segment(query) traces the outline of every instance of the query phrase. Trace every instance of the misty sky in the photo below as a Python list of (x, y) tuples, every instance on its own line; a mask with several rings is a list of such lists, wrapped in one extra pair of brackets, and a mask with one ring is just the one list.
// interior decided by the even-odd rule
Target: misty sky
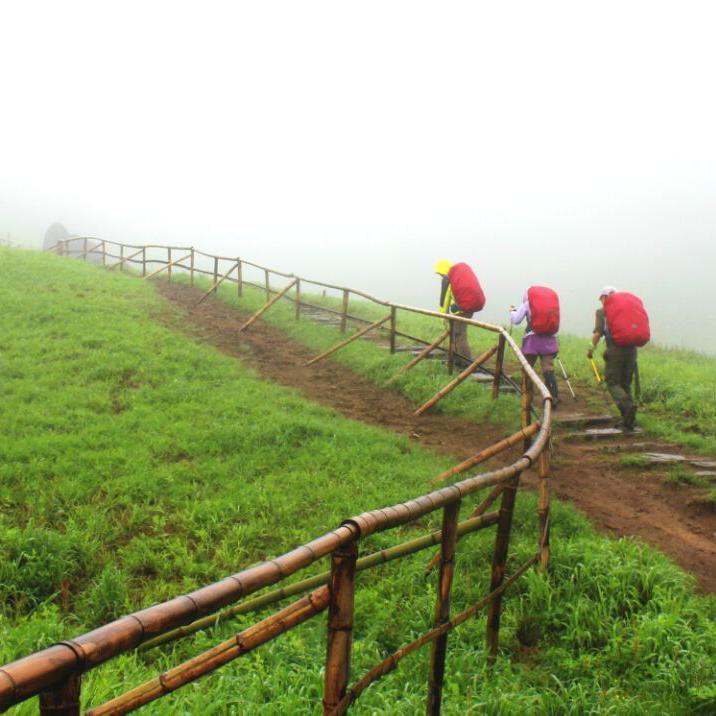
[(547, 283), (561, 292), (565, 330), (589, 334), (597, 295), (604, 283), (641, 294), (650, 310), (655, 342), (716, 352), (714, 267), (716, 255), (716, 129), (714, 7), (710, 2), (526, 2), (514, 3), (328, 2), (181, 3), (29, 2), (0, 4), (0, 236), (39, 246), (48, 224), (59, 220), (72, 232), (137, 243), (172, 242), (243, 257), (300, 274), (365, 289), (389, 299), (432, 306), (439, 286), (432, 270), (437, 258), (469, 261), (479, 274), (489, 301), (483, 317), (499, 322), (530, 283)]

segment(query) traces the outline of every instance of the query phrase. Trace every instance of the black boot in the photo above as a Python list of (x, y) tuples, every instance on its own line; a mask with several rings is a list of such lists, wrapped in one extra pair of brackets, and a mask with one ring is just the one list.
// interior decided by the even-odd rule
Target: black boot
[(558, 387), (556, 377), (554, 371), (549, 371), (544, 373), (544, 381), (546, 386), (550, 392), (553, 399), (552, 404), (555, 409), (559, 403), (558, 391)]

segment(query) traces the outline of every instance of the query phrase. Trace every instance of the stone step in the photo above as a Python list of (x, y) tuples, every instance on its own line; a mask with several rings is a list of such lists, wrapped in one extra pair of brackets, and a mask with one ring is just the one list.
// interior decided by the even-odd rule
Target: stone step
[(568, 433), (562, 438), (570, 442), (581, 441), (590, 441), (605, 440), (629, 438), (633, 436), (637, 436), (643, 432), (641, 428), (636, 428), (632, 431), (626, 432), (619, 428), (611, 427), (602, 428), (597, 427), (593, 428), (589, 428), (583, 431)]
[(612, 424), (616, 419), (610, 415), (591, 415), (580, 413), (556, 413), (553, 418), (554, 422), (560, 426), (576, 428), (587, 427), (606, 426)]

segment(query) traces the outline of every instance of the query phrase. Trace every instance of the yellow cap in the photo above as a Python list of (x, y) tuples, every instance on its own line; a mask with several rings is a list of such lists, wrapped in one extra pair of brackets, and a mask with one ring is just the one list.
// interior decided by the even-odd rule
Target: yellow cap
[(446, 276), (451, 267), (451, 263), (446, 259), (441, 259), (437, 261), (435, 268), (435, 272), (440, 275)]

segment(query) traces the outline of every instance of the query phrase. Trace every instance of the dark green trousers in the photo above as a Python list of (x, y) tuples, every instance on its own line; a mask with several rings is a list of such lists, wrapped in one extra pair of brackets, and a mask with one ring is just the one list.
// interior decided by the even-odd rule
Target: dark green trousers
[(627, 415), (634, 407), (631, 391), (631, 387), (637, 359), (637, 349), (633, 347), (626, 347), (611, 345), (604, 351), (605, 371), (605, 379), (609, 393), (617, 405), (623, 417)]

